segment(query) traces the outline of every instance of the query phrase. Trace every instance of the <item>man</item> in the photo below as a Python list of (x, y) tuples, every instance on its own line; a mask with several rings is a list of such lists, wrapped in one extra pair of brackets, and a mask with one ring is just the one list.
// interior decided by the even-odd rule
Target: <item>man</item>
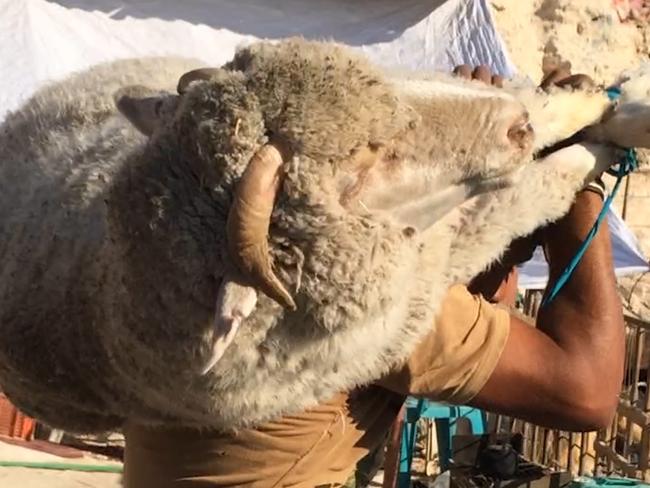
[[(540, 311), (535, 328), (520, 316), (459, 285), (451, 288), (443, 304), (435, 328), (424, 338), (405, 365), (371, 386), (351, 392), (343, 392), (329, 401), (305, 412), (234, 433), (197, 432), (168, 429), (148, 429), (132, 424), (126, 424), (125, 488), (179, 488), (240, 486), (249, 488), (284, 487), (336, 487), (346, 482), (358, 461), (381, 442), (396, 417), (406, 394), (470, 405), (565, 430), (592, 430), (607, 426), (615, 410), (623, 373), (624, 331), (621, 305), (616, 291), (608, 229), (604, 224), (567, 285), (552, 303)], [(556, 223), (535, 233), (535, 239), (516, 240), (505, 258), (471, 286), (491, 297), (490, 283), (499, 285), (517, 263), (527, 259), (538, 241), (543, 245), (549, 262), (551, 282), (555, 281), (590, 229), (602, 206), (602, 194), (590, 187), (580, 192), (568, 215)], [(472, 71), (463, 66), (457, 73), (500, 84), (484, 67)], [(566, 83), (568, 73), (553, 72), (544, 83)]]

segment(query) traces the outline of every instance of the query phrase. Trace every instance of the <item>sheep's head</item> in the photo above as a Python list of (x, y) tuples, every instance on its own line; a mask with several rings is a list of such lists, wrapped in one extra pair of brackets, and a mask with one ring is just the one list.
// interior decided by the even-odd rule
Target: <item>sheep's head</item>
[(458, 178), (491, 178), (511, 171), (521, 164), (530, 160), (535, 134), (529, 120), (529, 115), (523, 104), (511, 94), (499, 88), (487, 85), (479, 81), (454, 78), (437, 75), (415, 75), (396, 77), (391, 80), (400, 96), (417, 109), (422, 117), (421, 132), (431, 134), (431, 160), (438, 159), (442, 165), (445, 159), (449, 161), (444, 171)]
[(222, 292), (222, 305), (228, 309), (227, 335), (253, 310), (250, 289), (261, 291), (289, 310), (297, 308), (293, 297), (274, 273), (269, 252), (268, 235), (275, 207), (299, 211), (284, 223), (327, 217), (331, 222), (351, 216), (388, 224), (401, 239), (417, 241), (414, 236), (430, 227), (448, 211), (476, 193), (483, 181), (501, 181), (529, 157), (532, 134), (522, 105), (505, 96), (474, 85), (459, 85), (451, 82), (391, 80), (364, 59), (339, 46), (295, 40), (275, 45), (261, 43), (239, 51), (232, 62), (220, 69), (204, 69), (187, 73), (178, 81), (179, 98), (124, 97), (117, 103), (123, 113), (142, 131), (156, 138), (158, 132), (175, 134), (192, 169), (207, 188), (231, 193), (226, 229), (229, 256), (241, 275), (236, 280), (243, 293)]

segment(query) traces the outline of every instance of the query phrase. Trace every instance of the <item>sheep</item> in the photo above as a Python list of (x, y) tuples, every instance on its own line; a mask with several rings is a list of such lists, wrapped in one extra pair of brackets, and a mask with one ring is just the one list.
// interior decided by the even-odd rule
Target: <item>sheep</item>
[[(306, 408), (342, 390), (372, 382), (407, 357), (419, 339), (432, 327), (438, 304), (450, 284), (467, 281), (497, 258), (511, 240), (567, 213), (577, 189), (608, 167), (618, 152), (616, 133), (598, 125), (604, 115), (615, 126), (628, 105), (616, 107), (601, 93), (589, 91), (554, 91), (547, 95), (516, 85), (503, 90), (445, 76), (384, 71), (370, 64), (362, 55), (335, 43), (292, 39), (277, 43), (261, 42), (239, 49), (231, 62), (219, 69), (205, 69), (193, 60), (164, 59), (123, 61), (99, 66), (43, 89), (4, 121), (0, 134), (0, 387), (21, 410), (55, 427), (74, 432), (98, 432), (119, 428), (126, 418), (147, 425), (174, 424), (198, 428), (235, 429)], [(534, 162), (532, 154), (587, 127), (596, 141), (577, 144), (542, 159)], [(648, 145), (639, 129), (634, 145)]]
[[(98, 66), (41, 89), (19, 110), (7, 116), (0, 129), (0, 252), (3, 262), (0, 266), (0, 330), (3, 336), (0, 357), (0, 388), (10, 394), (16, 388), (27, 388), (30, 403), (36, 405), (35, 416), (50, 419), (53, 425), (70, 423), (57, 420), (66, 417), (69, 405), (79, 405), (69, 411), (81, 425), (93, 425), (98, 431), (114, 426), (116, 421), (108, 412), (106, 403), (92, 391), (92, 382), (102, 389), (108, 357), (89, 321), (104, 321), (100, 303), (88, 304), (89, 299), (109, 300), (103, 291), (110, 285), (105, 275), (110, 271), (110, 256), (104, 252), (109, 240), (105, 232), (106, 207), (105, 194), (112, 177), (129, 155), (145, 147), (147, 138), (115, 110), (114, 94), (121, 90), (140, 97), (145, 105), (150, 101), (166, 106), (175, 98), (165, 95), (175, 90), (177, 80), (183, 73), (201, 66), (198, 60), (168, 57), (156, 58), (123, 60)], [(66, 340), (80, 341), (64, 353)], [(69, 383), (76, 383), (79, 388), (68, 390)], [(40, 379), (51, 385), (43, 390)]]

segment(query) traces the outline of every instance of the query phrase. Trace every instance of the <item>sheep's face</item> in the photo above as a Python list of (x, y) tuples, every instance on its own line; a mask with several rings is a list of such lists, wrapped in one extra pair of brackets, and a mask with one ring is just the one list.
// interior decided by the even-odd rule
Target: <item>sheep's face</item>
[[(509, 184), (512, 173), (530, 157), (533, 135), (524, 107), (513, 98), (491, 88), (455, 80), (387, 80), (355, 57), (346, 62), (315, 49), (312, 59), (301, 51), (280, 64), (272, 51), (242, 56), (265, 74), (225, 69), (208, 70), (192, 81), (192, 75), (183, 77), (179, 84), (180, 97), (164, 94), (135, 97), (132, 90), (119, 98), (118, 107), (144, 134), (175, 138), (184, 159), (202, 183), (234, 192), (228, 225), (228, 242), (234, 262), (248, 274), (262, 274), (260, 289), (286, 306), (295, 306), (269, 269), (266, 239), (274, 204), (300, 207), (303, 220), (331, 218), (346, 212), (393, 222), (397, 228), (409, 228), (423, 232), (453, 208), (479, 192)], [(263, 159), (251, 156), (269, 140), (274, 150), (265, 150)]]
[(480, 82), (447, 77), (393, 80), (397, 92), (416, 108), (422, 119), (418, 131), (421, 139), (429, 139), (430, 144), (419, 144), (426, 152), (423, 156), (425, 163), (433, 164), (444, 169), (444, 173), (459, 179), (492, 178), (512, 171), (522, 164), (530, 160), (534, 139), (534, 131), (529, 122), (529, 116), (523, 104), (513, 96), (498, 88), (486, 85)]
[(381, 147), (365, 147), (346, 160), (346, 164), (339, 167), (336, 176), (340, 202), (349, 209), (379, 211), (390, 216), (398, 223), (423, 231), (451, 209), (477, 193), (511, 184), (519, 168), (531, 161), (534, 133), (523, 105), (511, 96), (490, 87), (458, 80), (400, 80), (394, 82), (398, 92), (417, 112), (419, 120), (411, 129)]
[[(252, 312), (259, 291), (291, 310), (298, 305), (274, 272), (270, 251), (267, 238), (309, 255), (310, 248), (318, 248), (320, 255), (342, 256), (343, 237), (357, 227), (359, 236), (369, 231), (365, 244), (372, 245), (375, 229), (384, 229), (386, 259), (377, 260), (396, 264), (404, 252), (415, 252), (419, 239), (411, 239), (417, 231), (423, 233), (449, 211), (485, 188), (508, 184), (510, 175), (530, 156), (533, 135), (523, 106), (498, 92), (452, 81), (419, 83), (389, 81), (363, 59), (335, 46), (300, 42), (274, 46), (264, 45), (240, 52), (228, 68), (204, 70), (184, 75), (179, 83), (180, 98), (167, 96), (119, 99), (120, 109), (143, 133), (169, 140), (178, 150), (179, 164), (195, 173), (197, 181), (220, 199), (219, 207), (229, 204), (226, 228), (227, 254), (235, 274), (223, 276), (217, 305), (215, 362), (224, 350), (242, 320)], [(371, 252), (355, 241), (350, 244), (348, 257), (368, 272), (365, 257)], [(346, 286), (330, 276), (335, 289)], [(286, 271), (290, 261), (279, 265)]]

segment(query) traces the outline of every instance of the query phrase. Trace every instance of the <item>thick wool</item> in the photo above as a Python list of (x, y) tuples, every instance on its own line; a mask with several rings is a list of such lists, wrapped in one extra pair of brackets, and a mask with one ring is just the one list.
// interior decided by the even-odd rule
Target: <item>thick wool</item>
[[(512, 96), (461, 80), (387, 77), (361, 57), (338, 45), (293, 40), (274, 45), (262, 43), (238, 51), (233, 61), (207, 81), (194, 83), (178, 102), (178, 109), (146, 140), (116, 110), (112, 96), (132, 85), (171, 92), (180, 74), (199, 65), (195, 61), (172, 59), (131, 60), (100, 66), (43, 89), (3, 123), (0, 136), (0, 387), (22, 410), (54, 426), (72, 431), (95, 432), (119, 427), (126, 417), (146, 424), (173, 423), (188, 426), (232, 429), (300, 410), (343, 390), (373, 381), (407, 356), (419, 338), (432, 327), (438, 304), (449, 284), (467, 281), (499, 256), (509, 241), (563, 215), (586, 178), (605, 167), (549, 159), (532, 165), (532, 148), (516, 151), (496, 137), (507, 115), (524, 109)], [(234, 187), (252, 155), (270, 136), (284, 138), (294, 151), (271, 221), (269, 240), (275, 268), (299, 307), (290, 313), (263, 295), (224, 356), (206, 376), (199, 373), (210, 354), (217, 291), (230, 267), (224, 229)], [(469, 181), (486, 181), (495, 189), (458, 206), (450, 213), (413, 231), (408, 208), (402, 214), (375, 210), (426, 191)], [(595, 121), (591, 112), (558, 131), (551, 143)], [(382, 155), (359, 167), (357, 157), (370, 147)], [(401, 171), (389, 185), (391, 167)]]
[(110, 352), (100, 343), (99, 328), (106, 329), (110, 324), (113, 289), (122, 287), (114, 278), (112, 257), (105, 251), (112, 241), (107, 232), (107, 191), (116, 173), (122, 170), (129, 156), (143, 150), (147, 140), (116, 112), (113, 93), (123, 86), (142, 84), (153, 90), (173, 90), (179, 74), (198, 66), (198, 62), (185, 59), (157, 58), (146, 60), (127, 60), (97, 67), (41, 89), (20, 110), (8, 115), (0, 130), (0, 326), (3, 335), (0, 348), (0, 387), (24, 409), (54, 425), (95, 430), (111, 428), (119, 423), (122, 410), (111, 409), (114, 402), (128, 407), (137, 406), (137, 400), (119, 387), (110, 371)]

